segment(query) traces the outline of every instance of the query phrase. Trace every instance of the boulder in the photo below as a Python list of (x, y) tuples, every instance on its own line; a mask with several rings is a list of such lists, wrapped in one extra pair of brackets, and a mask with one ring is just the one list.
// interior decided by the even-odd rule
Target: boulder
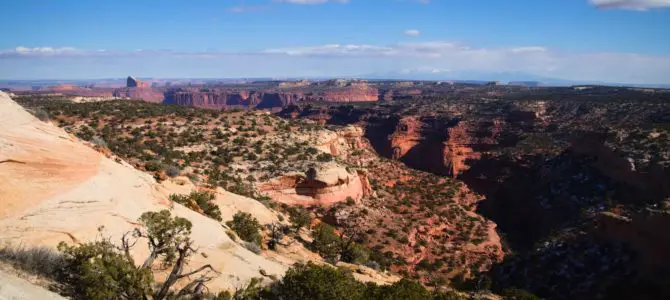
[(329, 163), (318, 167), (309, 169), (304, 173), (293, 172), (277, 177), (259, 185), (260, 191), (265, 193), (276, 201), (292, 205), (298, 205), (309, 206), (314, 205), (329, 206), (340, 202), (344, 202), (350, 197), (358, 202), (364, 195), (365, 191), (364, 186), (368, 186), (370, 183), (362, 183), (363, 180), (367, 181), (367, 178), (363, 178), (355, 171), (350, 171), (343, 167), (335, 163)]

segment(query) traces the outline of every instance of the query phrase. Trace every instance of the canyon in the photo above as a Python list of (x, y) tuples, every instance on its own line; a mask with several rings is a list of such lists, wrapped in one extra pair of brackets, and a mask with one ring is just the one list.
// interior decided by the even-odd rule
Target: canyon
[(40, 88), (39, 93), (54, 93), (69, 96), (102, 97), (114, 97), (124, 99), (142, 100), (147, 102), (179, 105), (212, 109), (241, 109), (255, 108), (264, 109), (281, 108), (291, 104), (306, 102), (371, 102), (378, 101), (383, 98), (381, 89), (364, 81), (334, 80), (322, 82), (303, 82), (291, 83), (261, 82), (244, 85), (226, 84), (218, 84), (194, 86), (155, 86), (133, 77), (129, 76), (125, 87), (113, 88), (103, 88), (66, 84)]
[[(481, 197), (455, 180), (413, 170), (398, 162), (379, 157), (361, 126), (325, 127), (309, 120), (283, 120), (266, 111), (207, 110), (183, 106), (165, 105), (136, 101), (113, 101), (81, 103), (45, 99), (37, 96), (19, 98), (22, 105), (32, 110), (44, 110), (54, 117), (53, 121), (82, 139), (96, 144), (103, 140), (105, 148), (135, 168), (146, 172), (160, 182), (171, 181), (165, 166), (178, 166), (197, 182), (255, 199), (271, 207), (301, 206), (310, 211), (322, 222), (329, 224), (370, 251), (371, 259), (381, 268), (413, 276), (425, 284), (431, 284), (435, 280), (446, 282), (456, 277), (471, 278), (501, 260), (505, 254), (494, 224), (473, 211)], [(91, 127), (95, 119), (98, 126)]]
[(379, 97), (378, 90), (367, 86), (363, 87), (353, 86), (355, 87), (339, 87), (329, 88), (318, 91), (312, 91), (308, 88), (298, 91), (287, 89), (279, 91), (267, 90), (269, 91), (244, 90), (225, 88), (182, 88), (171, 90), (165, 93), (165, 103), (206, 108), (222, 109), (230, 107), (244, 108), (248, 107), (263, 108), (281, 108), (291, 104), (303, 102), (317, 102), (321, 101), (330, 102), (355, 102), (378, 101)]
[[(410, 103), (398, 102), (365, 107), (299, 104), (285, 108), (279, 115), (288, 118), (305, 118), (324, 124), (344, 125), (353, 124), (362, 127), (375, 152), (412, 168), (458, 179), (484, 198), (476, 202), (476, 212), (492, 221), (509, 246), (504, 259), (492, 267), (489, 273), (497, 288), (508, 286), (522, 287), (542, 296), (554, 295), (569, 290), (573, 297), (580, 298), (595, 295), (631, 295), (645, 283), (655, 288), (646, 297), (656, 298), (669, 292), (661, 287), (665, 279), (654, 277), (667, 267), (667, 256), (655, 254), (668, 250), (662, 233), (649, 225), (670, 221), (667, 211), (669, 197), (670, 161), (667, 150), (661, 150), (667, 142), (667, 133), (662, 129), (668, 117), (667, 94), (658, 95), (657, 99), (628, 90), (615, 97), (611, 89), (603, 88), (580, 94), (564, 88), (562, 100), (552, 100), (543, 89), (517, 94), (505, 94), (497, 99), (487, 98), (493, 93), (481, 90), (482, 98), (454, 100), (414, 100)], [(635, 287), (606, 289), (588, 278), (617, 282), (626, 281)], [(597, 258), (608, 272), (579, 269), (584, 265), (597, 264)], [(574, 261), (574, 264), (551, 260), (552, 256)], [(548, 272), (560, 274), (550, 279), (542, 276)], [(656, 154), (650, 159), (650, 146)], [(590, 255), (580, 256), (583, 251), (589, 251)], [(638, 99), (629, 102), (626, 97)]]
[[(221, 193), (237, 193), (274, 208), (303, 207), (323, 223), (330, 224), (342, 235), (369, 249), (371, 260), (397, 274), (412, 278), (427, 286), (468, 286), (488, 281), (495, 292), (516, 286), (550, 299), (607, 298), (613, 295), (641, 295), (636, 291), (650, 286), (649, 299), (665, 294), (663, 269), (668, 268), (667, 241), (659, 229), (670, 220), (670, 156), (667, 126), (670, 122), (670, 93), (651, 93), (619, 88), (540, 88), (432, 83), (343, 81), (263, 83), (264, 89), (252, 86), (170, 87), (163, 101), (110, 101), (95, 103), (73, 103), (19, 95), (25, 108), (46, 111), (60, 127), (91, 143), (104, 139), (108, 151), (161, 182), (171, 182), (164, 166), (178, 166), (198, 181), (217, 187)], [(374, 99), (378, 101), (346, 102), (352, 99)], [(127, 93), (148, 88), (126, 87)], [(323, 95), (339, 101), (329, 103)]]

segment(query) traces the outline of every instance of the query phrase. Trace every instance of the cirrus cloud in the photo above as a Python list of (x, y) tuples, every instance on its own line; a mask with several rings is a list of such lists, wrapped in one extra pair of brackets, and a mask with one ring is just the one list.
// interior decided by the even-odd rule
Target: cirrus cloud
[(589, 3), (599, 8), (621, 9), (638, 10), (642, 11), (655, 8), (666, 8), (670, 7), (670, 0), (589, 0)]
[[(63, 47), (59, 48), (49, 47), (35, 47), (31, 48), (22, 46), (19, 46), (14, 49), (8, 51), (7, 53), (13, 53), (17, 55), (30, 56), (49, 56), (72, 55), (81, 52), (75, 48), (71, 47)], [(4, 52), (0, 52), (0, 56), (1, 54)]]
[(404, 31), (404, 34), (407, 36), (416, 37), (421, 35), (421, 31), (414, 29), (408, 29)]

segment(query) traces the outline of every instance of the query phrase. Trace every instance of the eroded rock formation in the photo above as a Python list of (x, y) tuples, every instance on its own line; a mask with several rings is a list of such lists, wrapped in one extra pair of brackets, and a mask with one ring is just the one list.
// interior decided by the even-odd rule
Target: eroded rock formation
[(135, 78), (132, 76), (128, 76), (126, 82), (126, 87), (131, 88), (147, 88), (151, 86), (146, 82), (144, 82)]
[(316, 101), (339, 102), (351, 102), (374, 101), (378, 101), (380, 96), (378, 89), (366, 85), (364, 86), (358, 86), (348, 87), (324, 91), (320, 93), (319, 92), (315, 92), (311, 99)]
[(370, 87), (346, 87), (342, 88), (325, 89), (316, 91), (312, 89), (308, 88), (297, 90), (282, 90), (278, 91), (266, 90), (256, 90), (220, 88), (179, 88), (168, 91), (165, 95), (165, 103), (206, 108), (221, 109), (229, 107), (279, 108), (300, 102), (318, 101), (333, 102), (377, 101), (379, 97), (377, 89)]
[(296, 102), (304, 98), (304, 94), (298, 92), (294, 93), (280, 92), (261, 92), (244, 90), (214, 89), (178, 88), (169, 91), (165, 93), (165, 99), (164, 103), (205, 108), (218, 109), (222, 109), (230, 107), (252, 107), (265, 108), (282, 107)]
[(163, 92), (157, 89), (152, 88), (148, 87), (128, 87), (124, 88), (114, 89), (113, 96), (115, 97), (127, 99), (136, 99), (143, 100), (148, 102), (157, 103), (162, 103), (164, 100), (164, 96)]
[(328, 164), (317, 168), (312, 168), (303, 173), (289, 173), (264, 183), (259, 186), (259, 190), (265, 193), (276, 201), (292, 205), (313, 206), (311, 205), (328, 206), (337, 203), (346, 201), (350, 198), (358, 202), (364, 195), (365, 191), (364, 186), (368, 188), (367, 177), (361, 176), (355, 171), (350, 171), (343, 167), (333, 164)]

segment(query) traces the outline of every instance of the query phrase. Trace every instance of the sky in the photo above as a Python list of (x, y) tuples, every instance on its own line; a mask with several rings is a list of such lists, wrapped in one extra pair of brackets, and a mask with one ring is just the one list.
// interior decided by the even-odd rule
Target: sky
[(0, 79), (71, 79), (118, 78), (129, 76), (162, 78), (327, 77), (375, 77), (431, 79), (493, 79), (497, 77), (552, 78), (569, 80), (645, 84), (670, 84), (670, 0), (297, 0), (127, 0), (105, 1), (81, 0), (22, 0), (4, 2), (0, 28)]

